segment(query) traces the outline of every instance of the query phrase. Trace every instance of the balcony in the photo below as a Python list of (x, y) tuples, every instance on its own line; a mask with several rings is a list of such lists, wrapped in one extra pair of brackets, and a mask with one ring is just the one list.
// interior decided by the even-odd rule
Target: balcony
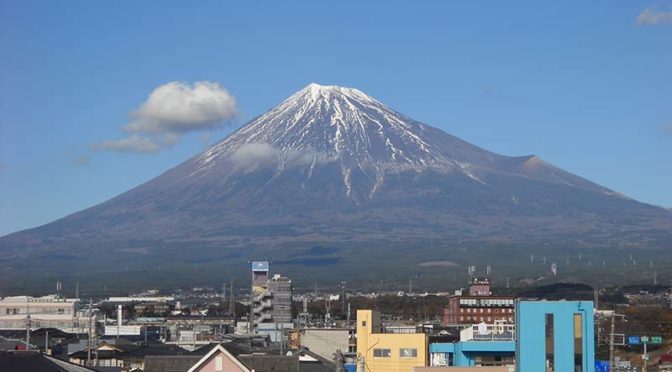
[(479, 323), (481, 324), (476, 324), (464, 329), (460, 332), (460, 342), (471, 341), (515, 341), (515, 325), (511, 324), (503, 324), (499, 323), (493, 324)]
[(253, 308), (253, 313), (257, 314), (261, 313), (264, 309), (268, 309), (272, 308), (272, 304), (270, 300), (268, 300), (261, 302), (262, 303), (258, 306)]

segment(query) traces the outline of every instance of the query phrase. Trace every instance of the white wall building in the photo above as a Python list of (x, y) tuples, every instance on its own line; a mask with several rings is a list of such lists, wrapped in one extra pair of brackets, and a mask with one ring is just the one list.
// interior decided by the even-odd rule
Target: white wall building
[(46, 328), (56, 328), (68, 333), (84, 333), (88, 332), (89, 322), (89, 315), (79, 310), (78, 300), (61, 298), (55, 295), (49, 295), (41, 297), (19, 296), (13, 296), (5, 297), (0, 299), (0, 330), (25, 330), (29, 322), (31, 329)]

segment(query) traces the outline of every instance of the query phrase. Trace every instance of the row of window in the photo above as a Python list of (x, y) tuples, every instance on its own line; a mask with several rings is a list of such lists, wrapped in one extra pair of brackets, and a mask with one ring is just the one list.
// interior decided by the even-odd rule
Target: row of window
[(463, 299), (460, 299), (460, 305), (473, 306), (514, 306), (514, 299), (505, 299), (487, 298), (481, 299), (471, 298), (467, 298)]
[[(465, 317), (461, 316), (460, 319), (461, 322), (466, 320), (467, 321), (484, 321), (491, 322), (493, 319), (492, 317), (475, 317), (477, 316), (471, 317), (469, 316)], [(505, 317), (495, 317), (494, 319), (496, 319), (507, 320), (507, 318)], [(513, 318), (512, 317), (508, 317), (509, 322), (513, 322)]]
[(499, 309), (494, 309), (488, 308), (484, 310), (483, 308), (469, 308), (463, 309), (465, 308), (460, 308), (460, 313), (491, 313), (513, 313), (513, 309), (509, 308)]
[[(417, 358), (417, 348), (399, 348), (399, 354), (400, 358)], [(373, 356), (377, 358), (391, 358), (391, 349), (383, 348), (374, 348), (373, 352)]]
[(42, 309), (38, 308), (30, 309), (23, 309), (26, 311), (22, 312), (20, 308), (6, 308), (5, 315), (15, 315), (19, 314), (24, 313), (24, 314), (30, 312), (30, 314), (71, 314), (71, 309), (57, 308), (58, 309), (50, 308), (46, 308)]

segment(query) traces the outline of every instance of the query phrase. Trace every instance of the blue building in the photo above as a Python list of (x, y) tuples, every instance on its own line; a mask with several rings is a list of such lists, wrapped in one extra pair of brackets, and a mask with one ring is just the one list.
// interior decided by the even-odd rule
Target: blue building
[(463, 329), (460, 333), (460, 341), (452, 343), (431, 343), (429, 347), (430, 361), (430, 366), (448, 366), (463, 367), (486, 366), (513, 366), (515, 362), (515, 352), (516, 344), (514, 340), (515, 336), (514, 326), (510, 324), (488, 324), (482, 323)]
[(516, 301), (516, 364), (518, 372), (586, 372), (594, 370), (594, 318), (593, 303), (589, 301)]
[(595, 367), (594, 356), (594, 318), (593, 303), (588, 301), (524, 301), (518, 300), (515, 305), (516, 325), (504, 324), (475, 324), (460, 331), (460, 341), (449, 343), (431, 343), (429, 346), (430, 366), (451, 366), (462, 367), (485, 366), (516, 366), (517, 372), (593, 372)]

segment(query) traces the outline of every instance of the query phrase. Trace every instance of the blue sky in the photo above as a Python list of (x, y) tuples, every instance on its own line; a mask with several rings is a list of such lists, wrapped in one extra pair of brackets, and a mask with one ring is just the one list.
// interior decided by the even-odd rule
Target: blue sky
[[(312, 1), (299, 2), (221, 1), (176, 2), (122, 1), (39, 1), (17, 0), (0, 2), (0, 235), (42, 224), (104, 201), (152, 178), (203, 150), (204, 142), (212, 143), (311, 82), (357, 87), (399, 111), (490, 150), (507, 155), (536, 154), (551, 163), (637, 199), (672, 208), (672, 2), (621, 1), (493, 2), (469, 1), (384, 2)], [(237, 115), (222, 126), (180, 132), (180, 141), (152, 153), (113, 152), (91, 146), (124, 137), (123, 128), (156, 88), (171, 81), (218, 83), (236, 99)]]

